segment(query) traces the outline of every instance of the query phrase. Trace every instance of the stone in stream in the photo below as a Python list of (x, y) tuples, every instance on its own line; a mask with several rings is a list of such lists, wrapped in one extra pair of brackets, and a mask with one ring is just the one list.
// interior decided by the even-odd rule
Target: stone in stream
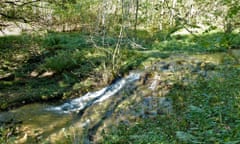
[(166, 64), (161, 67), (160, 66), (160, 70), (165, 71), (163, 70), (168, 70), (170, 66), (169, 62), (168, 64)]
[(151, 84), (149, 88), (149, 89), (153, 90), (157, 89), (156, 88), (159, 84), (160, 80), (160, 76), (157, 74), (156, 73)]
[(204, 62), (206, 63), (202, 63), (201, 66), (204, 70), (215, 70), (216, 66), (216, 65), (210, 62)]

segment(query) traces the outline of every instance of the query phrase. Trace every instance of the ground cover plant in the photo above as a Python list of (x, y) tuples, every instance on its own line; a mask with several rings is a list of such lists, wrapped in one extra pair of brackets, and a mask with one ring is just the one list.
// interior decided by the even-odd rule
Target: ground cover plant
[[(91, 0), (64, 0), (60, 1), (46, 0), (1, 0), (0, 7), (0, 143), (133, 143), (195, 143), (234, 144), (240, 143), (239, 124), (240, 90), (239, 92), (240, 72), (240, 5), (239, 0), (190, 0), (150, 0)], [(81, 98), (76, 107), (84, 105), (84, 109), (68, 114), (57, 114), (49, 110), (57, 105), (63, 104), (60, 110), (64, 111), (70, 107), (75, 107), (70, 103), (77, 98)], [(104, 90), (103, 96), (118, 91), (111, 97), (99, 103), (89, 96), (102, 89)], [(129, 75), (134, 79), (139, 79), (130, 84)]]
[[(222, 58), (219, 64), (214, 69), (215, 73), (213, 76), (207, 77), (200, 75), (189, 84), (185, 85), (183, 81), (178, 81), (166, 96), (173, 99), (174, 103), (174, 114), (166, 115), (143, 119), (135, 122), (131, 125), (123, 123), (117, 126), (111, 127), (109, 132), (105, 132), (101, 135), (105, 138), (101, 143), (182, 143), (217, 143), (234, 144), (240, 142), (239, 134), (239, 113), (239, 84), (240, 80), (239, 57), (237, 58), (230, 53), (229, 55)], [(153, 44), (153, 49), (159, 49), (162, 51), (172, 51), (175, 53), (187, 53), (191, 55), (198, 53), (212, 53), (225, 52), (239, 44), (238, 38), (240, 34), (233, 35), (228, 39), (221, 33), (210, 34), (202, 35), (197, 38), (187, 36), (179, 40), (175, 38), (167, 41)], [(190, 74), (189, 79), (193, 78)]]
[[(115, 78), (125, 76), (130, 70), (145, 70), (145, 61), (151, 61), (150, 64), (155, 62), (160, 58), (166, 58), (171, 55), (182, 54), (186, 53), (190, 55), (199, 54), (209, 54), (224, 52), (226, 55), (214, 69), (217, 74), (214, 77), (206, 78), (200, 75), (195, 79), (193, 84), (184, 85), (182, 81), (178, 81), (166, 96), (174, 100), (174, 107), (175, 113), (170, 115), (162, 115), (152, 118), (138, 120), (132, 126), (121, 124), (115, 126), (101, 135), (104, 139), (103, 143), (211, 143), (238, 143), (240, 135), (238, 130), (240, 125), (238, 120), (240, 116), (238, 111), (239, 107), (239, 57), (230, 51), (239, 47), (239, 34), (233, 34), (227, 37), (222, 33), (218, 33), (199, 35), (197, 39), (195, 36), (174, 36), (170, 39), (162, 42), (155, 41), (151, 44), (142, 42), (145, 49), (131, 47), (129, 41), (123, 41), (116, 63), (112, 63), (113, 54), (119, 38), (109, 38), (109, 47), (103, 47), (101, 38), (77, 33), (49, 33), (43, 36), (28, 35), (4, 37), (0, 39), (1, 43), (1, 75), (9, 74), (6, 79), (0, 82), (0, 88), (1, 110), (8, 110), (28, 103), (39, 102), (52, 102), (77, 97), (89, 91), (92, 91), (99, 87), (103, 87), (112, 82)], [(0, 132), (5, 133), (4, 126)], [(14, 133), (8, 137), (15, 137)], [(5, 138), (1, 141), (8, 141)], [(113, 70), (113, 66), (118, 66)], [(209, 40), (213, 42), (208, 43)]]
[(174, 86), (170, 93), (166, 96), (174, 99), (174, 109), (176, 113), (171, 115), (159, 116), (152, 118), (143, 119), (134, 123), (130, 127), (129, 125), (121, 124), (119, 126), (111, 128), (110, 133), (103, 133), (104, 139), (103, 143), (239, 143), (239, 125), (240, 127), (239, 118), (239, 89), (238, 91), (240, 77), (239, 76), (239, 68), (230, 67), (227, 65), (222, 65), (221, 69), (217, 70), (219, 74), (209, 79), (201, 77), (196, 78), (196, 83), (185, 86), (180, 82)]

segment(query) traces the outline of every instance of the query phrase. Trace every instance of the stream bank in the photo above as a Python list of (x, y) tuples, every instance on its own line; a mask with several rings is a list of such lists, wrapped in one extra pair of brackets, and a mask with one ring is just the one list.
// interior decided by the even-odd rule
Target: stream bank
[[(116, 87), (108, 86), (118, 91), (112, 93), (109, 99), (105, 99), (99, 103), (93, 104), (87, 103), (84, 108), (84, 112), (80, 114), (78, 113), (79, 109), (71, 111), (71, 105), (74, 100), (69, 100), (70, 109), (65, 107), (67, 105), (57, 103), (55, 108), (59, 106), (63, 109), (59, 110), (69, 110), (62, 113), (54, 111), (48, 111), (55, 106), (48, 104), (29, 104), (22, 107), (5, 112), (1, 112), (0, 117), (0, 121), (6, 125), (13, 119), (16, 119), (20, 121), (11, 122), (17, 124), (18, 137), (13, 141), (20, 143), (63, 143), (71, 141), (82, 143), (95, 143), (102, 140), (102, 133), (107, 131), (113, 125), (118, 125), (122, 123), (125, 125), (131, 125), (142, 119), (150, 118), (151, 119), (163, 115), (171, 115), (175, 113), (176, 109), (176, 104), (179, 100), (173, 97), (167, 97), (168, 93), (176, 86), (183, 90), (185, 86), (195, 85), (198, 77), (205, 79), (211, 79), (215, 77), (221, 77), (218, 71), (223, 63), (227, 64), (230, 60), (228, 54), (224, 53), (216, 53), (212, 54), (186, 55), (183, 54), (173, 55), (164, 59), (160, 58), (154, 59), (149, 59), (142, 63), (144, 68), (132, 72), (135, 73), (139, 73), (139, 77), (132, 82), (128, 83), (122, 87), (118, 85)], [(121, 81), (121, 79), (112, 84), (118, 84), (117, 82)], [(122, 79), (127, 80), (127, 76)], [(84, 95), (88, 98), (89, 94)], [(184, 104), (184, 101), (179, 101), (183, 104)], [(237, 63), (235, 67), (239, 67)]]

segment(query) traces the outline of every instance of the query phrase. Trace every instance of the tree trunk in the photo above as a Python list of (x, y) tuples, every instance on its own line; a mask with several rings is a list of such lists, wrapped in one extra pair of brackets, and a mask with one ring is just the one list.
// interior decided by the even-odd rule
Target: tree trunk
[(135, 20), (134, 29), (135, 35), (135, 39), (137, 39), (137, 30), (138, 20), (138, 16), (139, 4), (139, 0), (136, 0), (136, 4), (135, 15)]

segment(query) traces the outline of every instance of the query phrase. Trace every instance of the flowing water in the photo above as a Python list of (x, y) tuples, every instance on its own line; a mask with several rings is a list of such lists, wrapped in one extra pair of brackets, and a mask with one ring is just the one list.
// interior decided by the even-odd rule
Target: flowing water
[[(65, 127), (72, 125), (76, 121), (80, 119), (79, 114), (81, 113), (83, 114), (86, 109), (94, 105), (98, 105), (113, 96), (125, 87), (125, 85), (130, 84), (141, 78), (139, 73), (130, 73), (130, 75), (125, 78), (120, 78), (110, 85), (95, 92), (90, 92), (78, 98), (70, 100), (65, 103), (56, 106), (52, 106), (45, 104), (29, 104), (14, 110), (9, 111), (0, 113), (0, 122), (4, 123), (5, 122), (9, 122), (13, 120), (18, 120), (17, 121), (21, 122), (21, 128), (25, 133), (22, 139), (27, 136), (26, 140), (21, 141), (16, 141), (16, 143), (26, 143), (24, 142), (31, 143), (36, 142), (43, 138), (47, 138), (49, 142), (50, 141), (56, 141), (51, 139), (58, 139), (54, 136), (48, 137), (54, 133), (58, 133), (59, 131), (63, 131)], [(87, 123), (83, 122), (80, 126), (83, 126)]]
[(78, 112), (79, 113), (88, 107), (94, 104), (100, 103), (114, 95), (122, 89), (125, 85), (133, 82), (141, 78), (139, 73), (131, 73), (130, 75), (125, 78), (122, 78), (118, 80), (116, 80), (116, 82), (98, 91), (94, 92), (90, 92), (83, 96), (79, 98), (74, 99), (69, 102), (62, 104), (63, 105), (47, 108), (47, 110), (62, 113)]
[[(29, 104), (7, 112), (0, 112), (0, 124), (12, 121), (20, 122), (20, 131), (24, 132), (18, 136), (15, 143), (54, 143), (65, 138), (69, 138), (69, 131), (73, 136), (70, 138), (72, 143), (90, 143), (92, 136), (97, 134), (97, 131), (101, 125), (106, 126), (111, 123), (123, 122), (128, 123), (128, 119), (136, 119), (136, 117), (149, 117), (164, 113), (172, 113), (172, 100), (165, 97), (176, 80), (177, 79), (187, 84), (194, 83), (194, 75), (202, 75), (207, 78), (215, 75), (214, 70), (224, 57), (225, 54), (220, 53), (216, 54), (196, 55), (191, 57), (179, 56), (169, 57), (168, 59), (157, 61), (146, 69), (141, 71), (141, 73), (131, 73), (126, 77), (118, 79), (110, 85), (95, 92), (90, 92), (78, 98), (70, 100), (64, 103), (55, 105), (34, 103), (36, 104)], [(190, 78), (185, 76), (190, 75)], [(85, 142), (84, 139), (88, 139)]]

